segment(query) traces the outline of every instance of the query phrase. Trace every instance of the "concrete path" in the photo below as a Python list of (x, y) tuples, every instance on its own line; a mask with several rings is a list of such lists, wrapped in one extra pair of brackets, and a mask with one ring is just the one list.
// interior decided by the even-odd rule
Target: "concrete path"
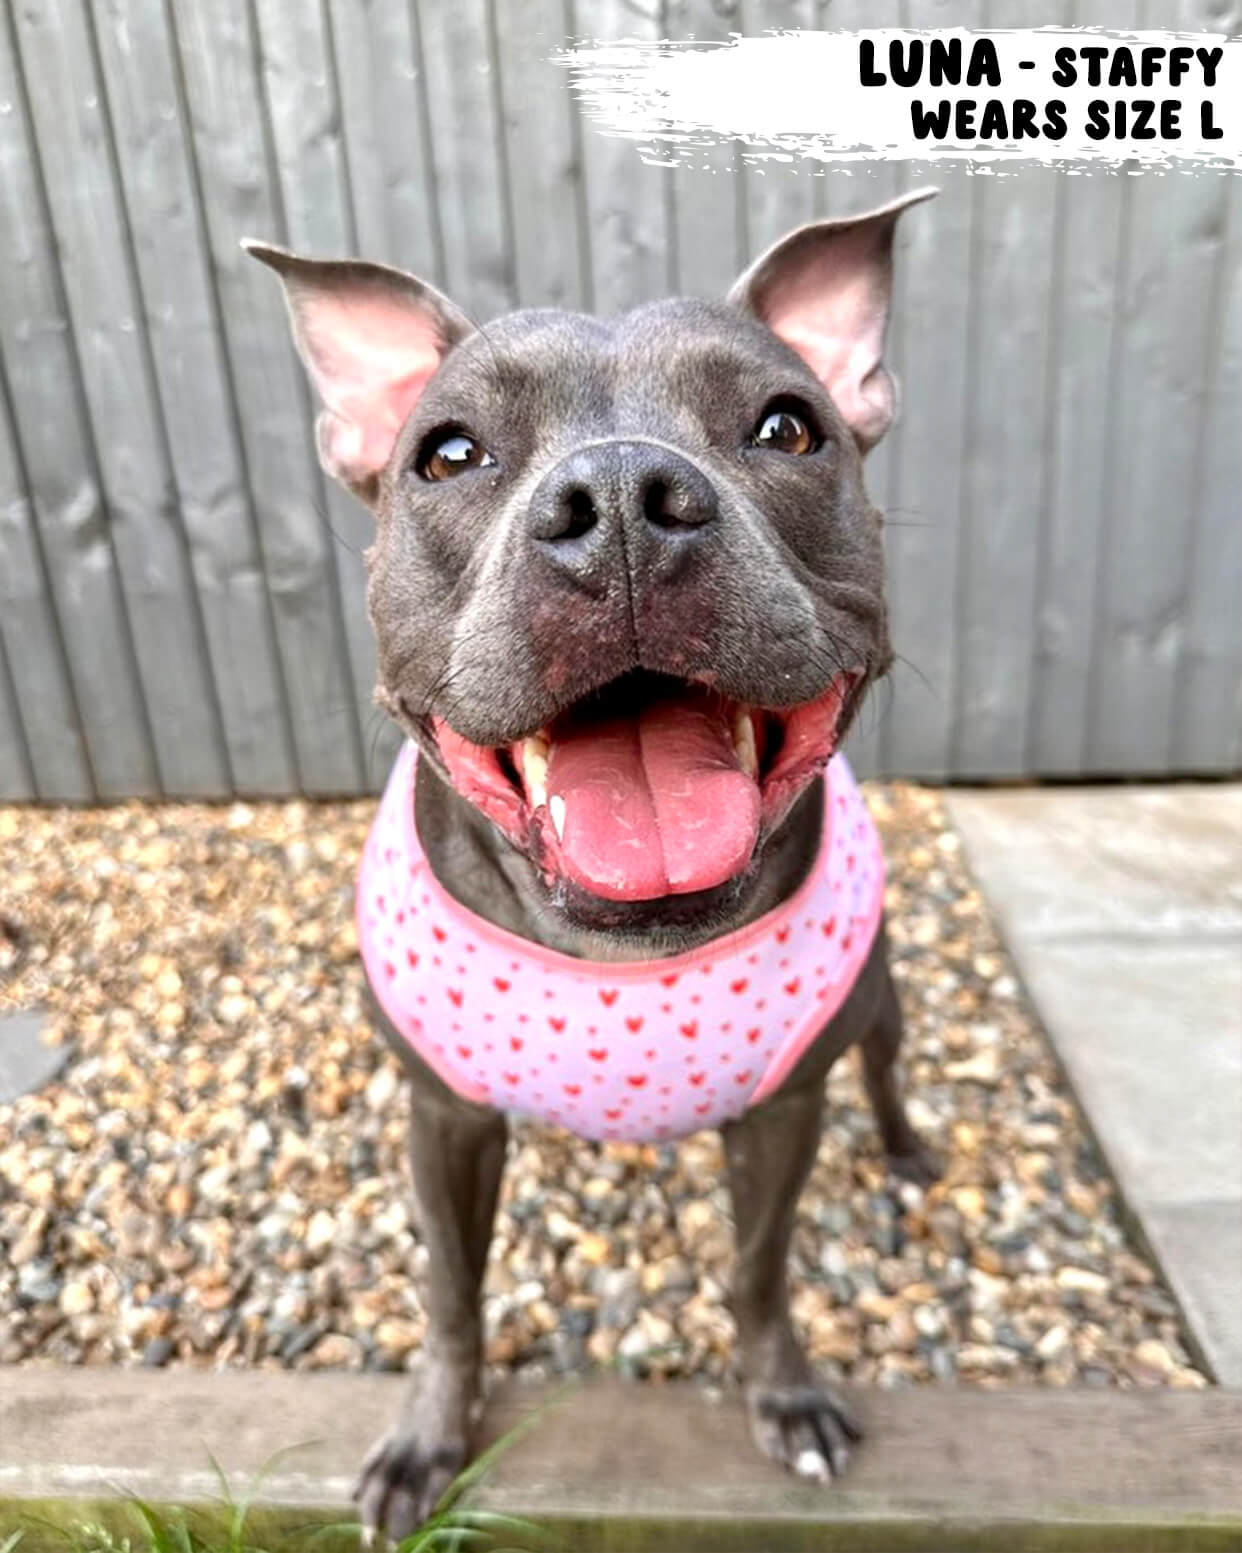
[(993, 908), (1024, 981), (1132, 1212), (1162, 1267), (1209, 1365), (1222, 1384), (1242, 1385), (1242, 785), (1180, 785), (1165, 787), (1036, 788), (950, 791), (945, 797), (976, 877)]

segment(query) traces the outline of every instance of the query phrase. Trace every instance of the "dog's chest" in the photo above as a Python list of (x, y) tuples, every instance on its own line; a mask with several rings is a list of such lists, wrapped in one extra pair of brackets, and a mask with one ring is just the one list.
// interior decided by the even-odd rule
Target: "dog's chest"
[(549, 951), (493, 926), (452, 900), (436, 881), (418, 843), (412, 803), (415, 750), (408, 745), (398, 757), (365, 848), (358, 880), (357, 915), (359, 942), (368, 977), (389, 1019), (430, 1067), (455, 1091), (469, 1099), (535, 1117), (597, 1140), (657, 1141), (722, 1124), (773, 1092), (844, 1001), (868, 956), (882, 910), (883, 865), (878, 836), (843, 756), (829, 763), (824, 841), (807, 879), (789, 900), (751, 925), (685, 955), (641, 964), (599, 964)]

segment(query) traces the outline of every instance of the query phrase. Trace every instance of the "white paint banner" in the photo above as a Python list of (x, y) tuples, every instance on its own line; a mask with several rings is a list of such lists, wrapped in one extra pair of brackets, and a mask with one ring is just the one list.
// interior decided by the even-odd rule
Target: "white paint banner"
[(786, 161), (959, 160), (999, 169), (1008, 162), (1087, 163), (1155, 169), (1242, 168), (1242, 39), (1219, 34), (1041, 28), (986, 31), (871, 29), (853, 32), (785, 32), (708, 44), (691, 41), (584, 43), (560, 54), (588, 116), (604, 131), (636, 140), (648, 162), (691, 165), (698, 150), (724, 139), (738, 143), (748, 159)]

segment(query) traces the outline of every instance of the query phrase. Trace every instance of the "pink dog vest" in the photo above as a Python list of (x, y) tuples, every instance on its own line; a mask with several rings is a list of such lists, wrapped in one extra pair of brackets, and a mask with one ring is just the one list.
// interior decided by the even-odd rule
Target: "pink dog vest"
[(882, 910), (884, 870), (878, 837), (843, 755), (828, 764), (824, 831), (820, 851), (807, 879), (788, 900), (749, 925), (684, 954), (642, 963), (599, 963), (552, 951), (492, 925), (453, 900), (434, 877), (417, 838), (412, 802), (417, 749), (409, 742), (397, 758), (364, 850), (357, 889), (357, 933), (368, 977), (389, 1019), (444, 1082), (467, 1099), (546, 1120), (594, 1140), (650, 1141), (676, 1137), (729, 1120), (774, 1092), (849, 994), (873, 942)]

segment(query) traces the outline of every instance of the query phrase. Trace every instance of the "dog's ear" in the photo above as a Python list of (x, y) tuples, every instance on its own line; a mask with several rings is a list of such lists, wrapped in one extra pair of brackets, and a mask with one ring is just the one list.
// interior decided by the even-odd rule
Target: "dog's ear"
[(449, 349), (474, 330), (466, 316), (434, 288), (399, 269), (360, 261), (311, 260), (251, 239), (241, 244), (247, 253), (274, 269), (282, 282), (297, 349), (324, 407), (315, 424), (318, 453), (323, 468), (373, 506), (380, 481), (402, 427)]
[(864, 453), (880, 440), (894, 416), (896, 386), (882, 359), (891, 292), (893, 235), (901, 211), (938, 193), (931, 187), (907, 194), (874, 211), (860, 216), (819, 221), (800, 227), (773, 245), (742, 274), (729, 293), (729, 300), (755, 314), (800, 355), (824, 385)]

